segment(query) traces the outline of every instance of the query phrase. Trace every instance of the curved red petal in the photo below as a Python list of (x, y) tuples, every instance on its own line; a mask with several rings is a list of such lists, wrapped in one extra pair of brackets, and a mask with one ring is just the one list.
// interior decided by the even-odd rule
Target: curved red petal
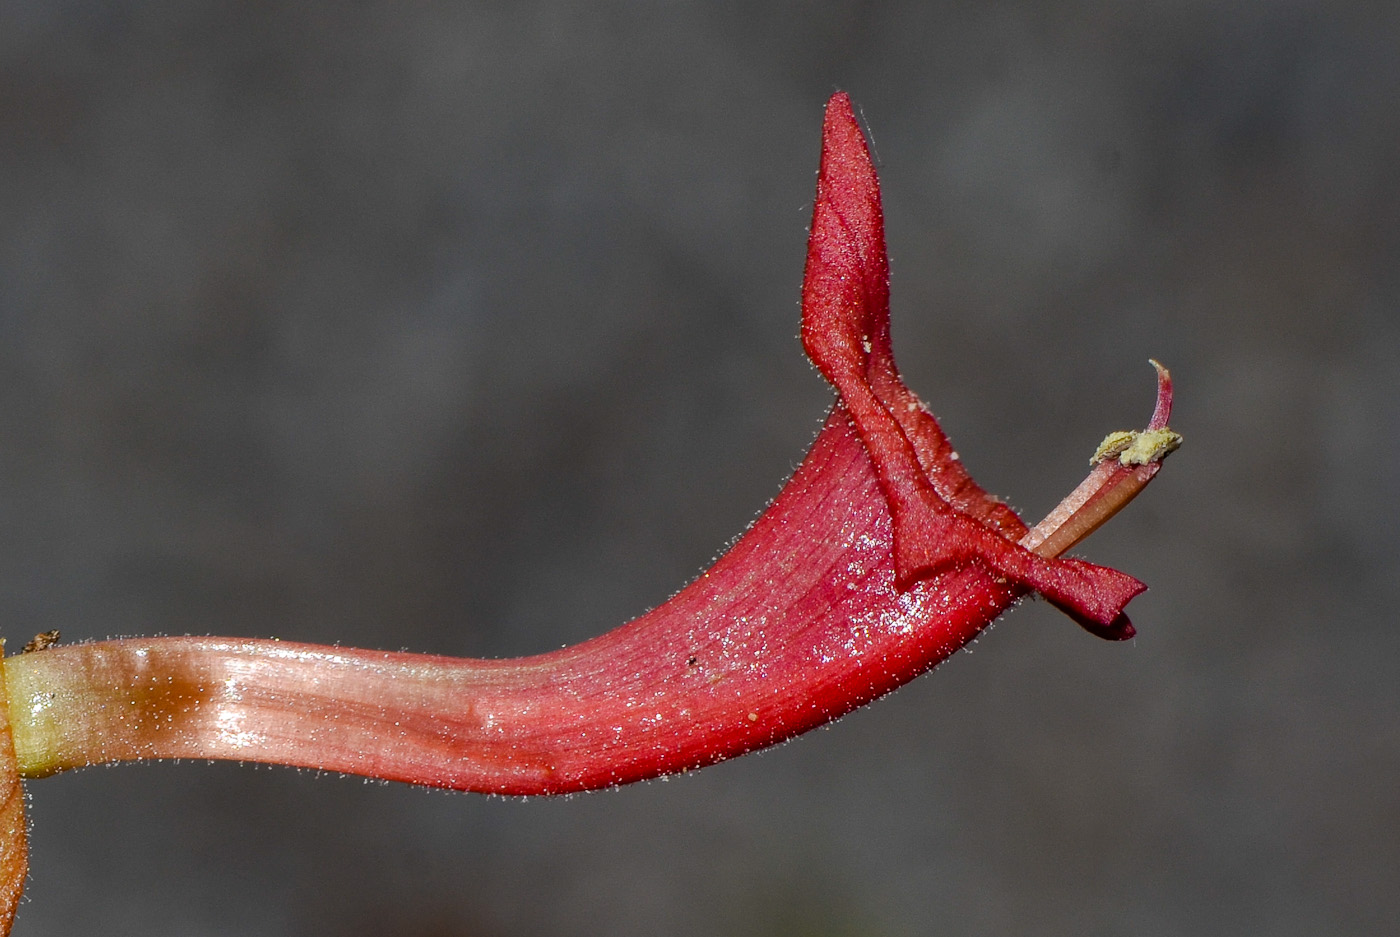
[(802, 338), (809, 356), (836, 388), (872, 460), (894, 521), (895, 561), (899, 582), (905, 587), (951, 566), (975, 563), (1039, 592), (1080, 619), (1108, 626), (1119, 617), (1126, 602), (1146, 587), (1125, 573), (1081, 561), (1044, 558), (1015, 543), (1027, 529), (1009, 508), (974, 484), (936, 422), (904, 384), (894, 363), (889, 329), (889, 274), (878, 182), (866, 143), (846, 95), (840, 92), (829, 101), (824, 126), (822, 156), (804, 279)]
[(900, 380), (889, 344), (888, 279), (878, 185), (848, 99), (838, 94), (827, 111), (822, 163), (804, 286), (803, 339), (809, 354), (842, 395), (807, 457), (772, 505), (712, 568), (663, 605), (614, 631), (550, 654), (500, 662), (225, 638), (151, 638), (59, 647), (4, 660), (18, 767), (30, 776), (103, 761), (170, 757), (223, 758), (291, 764), (453, 788), (523, 794), (584, 790), (696, 767), (781, 741), (889, 692), (953, 653), (1032, 587), (1101, 636), (1119, 638), (1132, 634), (1121, 607), (1143, 587), (1129, 576), (1077, 560), (1051, 560), (1016, 545), (1026, 526), (967, 476), (938, 425)]

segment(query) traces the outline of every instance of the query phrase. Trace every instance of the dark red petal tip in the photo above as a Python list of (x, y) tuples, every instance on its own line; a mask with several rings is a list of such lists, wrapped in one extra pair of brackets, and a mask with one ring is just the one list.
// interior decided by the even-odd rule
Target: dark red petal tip
[(1108, 625), (1102, 625), (1091, 622), (1080, 621), (1081, 626), (1095, 636), (1112, 641), (1120, 641), (1132, 639), (1136, 634), (1136, 630), (1125, 614), (1121, 614)]

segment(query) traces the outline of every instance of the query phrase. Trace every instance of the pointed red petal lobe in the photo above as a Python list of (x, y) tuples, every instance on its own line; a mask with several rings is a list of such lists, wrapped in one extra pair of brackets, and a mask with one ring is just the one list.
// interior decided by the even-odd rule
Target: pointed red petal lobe
[(843, 395), (863, 384), (878, 400), (899, 429), (905, 444), (912, 445), (921, 470), (944, 500), (1010, 536), (1019, 537), (1027, 529), (1013, 511), (981, 489), (966, 472), (934, 418), (900, 378), (892, 352), (889, 318), (889, 275), (878, 180), (847, 96), (839, 92), (829, 102), (824, 124), (822, 156), (804, 280), (802, 338), (809, 357)]
[(979, 488), (964, 470), (938, 424), (901, 380), (893, 358), (889, 327), (889, 274), (878, 182), (863, 135), (845, 93), (838, 93), (829, 102), (824, 125), (823, 148), (804, 282), (802, 338), (809, 356), (836, 389), (872, 460), (894, 522), (896, 572), (903, 588), (951, 566), (978, 563), (1015, 582), (1034, 589), (1078, 620), (1122, 633), (1118, 620), (1126, 603), (1146, 587), (1127, 574), (1074, 559), (1047, 559), (1015, 543), (1027, 530), (1015, 513)]

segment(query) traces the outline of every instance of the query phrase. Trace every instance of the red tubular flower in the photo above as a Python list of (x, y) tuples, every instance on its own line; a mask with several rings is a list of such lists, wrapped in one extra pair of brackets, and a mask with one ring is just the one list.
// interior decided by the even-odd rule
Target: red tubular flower
[(609, 786), (699, 767), (778, 742), (838, 717), (914, 678), (958, 650), (1020, 597), (1036, 591), (1102, 637), (1132, 636), (1122, 607), (1145, 586), (1127, 575), (1078, 560), (1056, 558), (1142, 489), (1179, 438), (1165, 428), (1171, 400), (1170, 378), (1159, 368), (1158, 408), (1148, 432), (1111, 436), (1086, 482), (1034, 531), (969, 477), (935, 420), (899, 378), (890, 347), (887, 267), (878, 183), (848, 99), (839, 93), (829, 103), (803, 293), (803, 347), (840, 395), (804, 462), (769, 508), (715, 565), (668, 602), (610, 633), (553, 653), (511, 660), (477, 660), (226, 638), (129, 639), (49, 649), (5, 659), (15, 756), (20, 775), (37, 776), (99, 762), (154, 758), (212, 758), (281, 763), (463, 790), (515, 794), (554, 794)]

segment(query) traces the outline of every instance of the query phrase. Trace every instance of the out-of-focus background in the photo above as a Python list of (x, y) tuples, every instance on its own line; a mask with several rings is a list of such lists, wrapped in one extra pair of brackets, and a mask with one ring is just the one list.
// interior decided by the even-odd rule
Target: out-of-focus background
[(1102, 433), (1143, 423), (1152, 401), (1151, 355), (1174, 368), (1185, 445), (1151, 491), (1080, 551), (1153, 585), (1132, 607), (1141, 636), (1127, 646), (1100, 643), (1042, 604), (1022, 607), (944, 668), (823, 732), (690, 776), (567, 800), (516, 802), (232, 765), (126, 765), (32, 783), (33, 875), (15, 934), (508, 937), (528, 935), (1187, 935), (1390, 934), (1400, 912), (1400, 629), (1396, 625), (1400, 471), (1400, 7), (1393, 3), (550, 3), (11, 0), (0, 7), (0, 613), (10, 646), (51, 627), (73, 640), (142, 633), (218, 633), (485, 656), (533, 653), (599, 633), (667, 597), (752, 518), (803, 454), (830, 397), (797, 345), (797, 303), (825, 97), (848, 89), (868, 122), (884, 181), (899, 358), (983, 484), (1036, 518), (1078, 481)]

